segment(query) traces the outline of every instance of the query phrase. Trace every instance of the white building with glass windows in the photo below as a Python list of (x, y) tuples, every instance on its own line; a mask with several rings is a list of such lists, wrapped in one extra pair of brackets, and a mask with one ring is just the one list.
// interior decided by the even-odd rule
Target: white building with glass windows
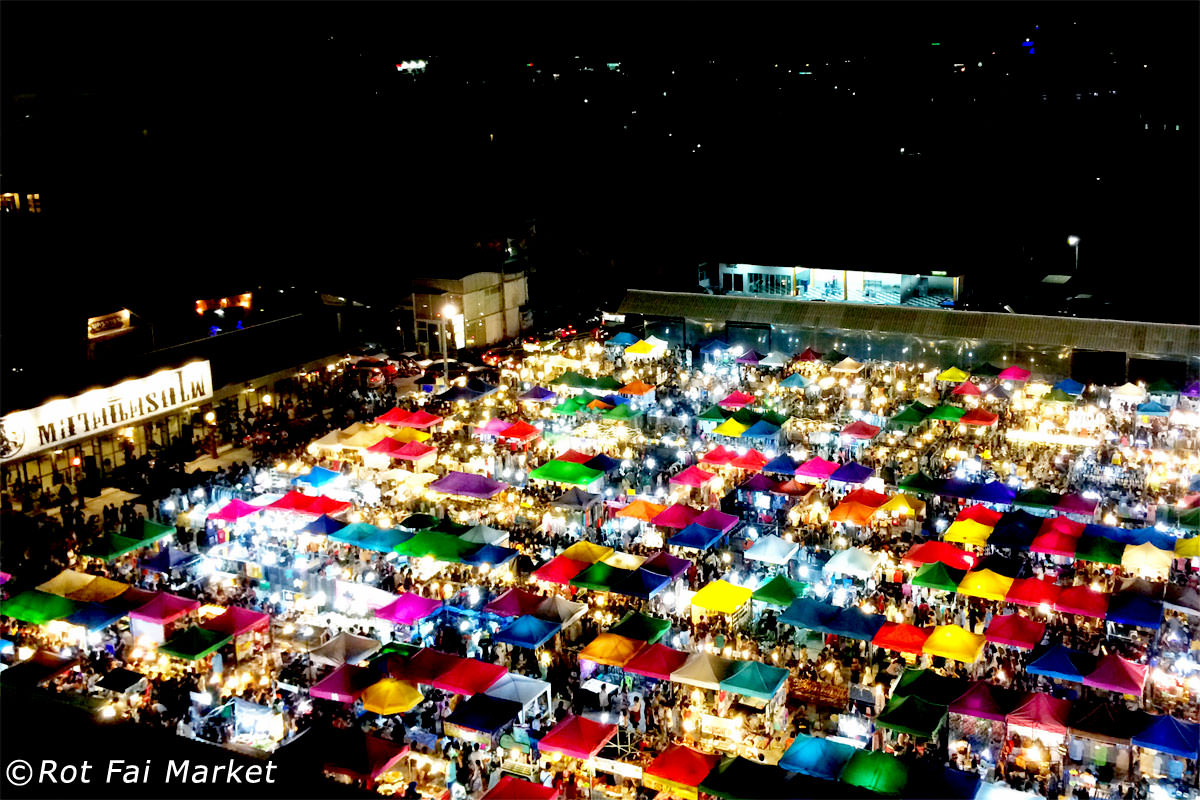
[(733, 263), (719, 263), (714, 277), (711, 269), (701, 269), (700, 285), (718, 294), (781, 297), (793, 297), (798, 299), (927, 307), (938, 307), (952, 304), (958, 300), (961, 278), (942, 271), (932, 271), (927, 274), (910, 274), (873, 271), (813, 268), (798, 266), (769, 266)]

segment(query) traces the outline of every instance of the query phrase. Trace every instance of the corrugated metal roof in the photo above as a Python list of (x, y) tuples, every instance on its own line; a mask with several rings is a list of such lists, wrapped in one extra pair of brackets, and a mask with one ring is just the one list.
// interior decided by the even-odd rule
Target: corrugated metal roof
[(1200, 326), (1174, 324), (929, 309), (916, 307), (804, 301), (790, 299), (629, 290), (617, 311), (621, 313), (722, 322), (730, 321), (805, 328), (854, 330), (942, 339), (983, 340), (1035, 346), (1061, 346), (1078, 349), (1124, 352), (1131, 355), (1200, 357)]

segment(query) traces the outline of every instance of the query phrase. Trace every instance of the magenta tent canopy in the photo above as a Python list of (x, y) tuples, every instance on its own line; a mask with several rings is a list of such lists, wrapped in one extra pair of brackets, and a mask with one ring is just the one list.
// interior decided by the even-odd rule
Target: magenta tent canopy
[(696, 509), (677, 503), (661, 512), (651, 520), (652, 524), (670, 528), (683, 529), (693, 522), (701, 513)]
[(1064, 495), (1054, 509), (1062, 514), (1074, 514), (1092, 517), (1098, 504), (1098, 500), (1086, 499), (1077, 494), (1072, 493)]
[(691, 466), (669, 479), (669, 483), (674, 484), (680, 484), (696, 488), (701, 487), (713, 479), (715, 475), (699, 468), (698, 466)]
[(263, 507), (255, 506), (235, 498), (230, 500), (227, 504), (217, 511), (208, 515), (208, 519), (229, 522), (233, 522), (241, 518), (261, 511)]
[(476, 433), (492, 435), (499, 435), (514, 423), (503, 420), (498, 417), (492, 417), (484, 424), (475, 428)]
[(546, 601), (545, 597), (513, 587), (483, 607), (484, 612), (506, 617), (516, 617), (533, 614)]
[(199, 608), (199, 601), (162, 592), (144, 605), (130, 612), (130, 618), (139, 619), (152, 623), (165, 625)]
[(722, 512), (714, 508), (710, 508), (701, 513), (696, 517), (691, 520), (691, 522), (714, 530), (718, 530), (726, 534), (738, 524), (738, 517), (734, 515)]
[(350, 664), (343, 664), (327, 677), (310, 687), (309, 692), (311, 697), (349, 704), (353, 703), (365, 690), (382, 679), (384, 674), (374, 669)]
[(1010, 366), (1001, 371), (998, 376), (1000, 380), (1026, 381), (1031, 375), (1031, 371), (1017, 366)]
[(805, 477), (822, 479), (826, 479), (839, 469), (839, 465), (833, 462), (827, 461), (819, 457), (815, 457), (798, 466), (794, 475)]
[(375, 613), (375, 617), (403, 625), (411, 625), (435, 613), (443, 605), (441, 600), (422, 597), (413, 593), (405, 592), (395, 600), (377, 609)]
[(1007, 690), (984, 681), (976, 681), (966, 692), (949, 705), (950, 712), (972, 717), (1003, 722), (1014, 704), (1011, 690)]
[(1122, 658), (1113, 652), (1102, 659), (1095, 670), (1083, 678), (1084, 685), (1104, 689), (1123, 694), (1141, 696), (1149, 667)]
[(1045, 693), (1030, 692), (1018, 707), (1006, 715), (1006, 722), (1010, 725), (1018, 725), (1036, 730), (1061, 734), (1066, 734), (1071, 705), (1069, 700), (1057, 698)]
[(235, 637), (251, 631), (268, 629), (270, 622), (270, 614), (239, 607), (228, 607), (225, 612), (201, 624), (201, 628)]
[(691, 561), (674, 556), (664, 551), (660, 551), (643, 563), (641, 568), (666, 576), (673, 580), (686, 573), (691, 566)]
[(429, 489), (437, 492), (481, 499), (486, 499), (494, 496), (509, 487), (505, 483), (493, 480), (481, 475), (454, 471), (442, 478), (429, 484)]

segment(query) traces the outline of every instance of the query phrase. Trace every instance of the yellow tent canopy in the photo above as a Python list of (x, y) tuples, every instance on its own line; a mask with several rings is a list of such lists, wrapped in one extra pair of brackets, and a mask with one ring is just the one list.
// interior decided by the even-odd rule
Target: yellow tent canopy
[(341, 432), (348, 435), (342, 442), (342, 447), (353, 448), (366, 448), (372, 446), (393, 433), (394, 429), (386, 425), (369, 425), (362, 422), (362, 427), (350, 434), (350, 428), (345, 429)]
[(897, 512), (902, 516), (914, 516), (919, 517), (924, 515), (926, 503), (908, 494), (897, 494), (891, 498), (882, 506), (877, 509), (877, 513), (889, 515), (893, 512)]
[(984, 525), (974, 520), (956, 520), (947, 530), (944, 538), (945, 542), (968, 544), (979, 546), (985, 545), (993, 529), (992, 526)]
[(641, 651), (646, 646), (646, 642), (636, 640), (610, 633), (602, 633), (580, 652), (579, 658), (603, 665), (622, 667)]
[(644, 340), (639, 340), (639, 341), (625, 349), (625, 354), (640, 355), (649, 355), (654, 349), (653, 345)]
[(1174, 551), (1176, 557), (1182, 558), (1189, 557), (1196, 557), (1200, 556), (1200, 536), (1184, 539), (1177, 539)]
[(1166, 577), (1169, 573), (1172, 562), (1175, 556), (1175, 551), (1160, 549), (1150, 542), (1137, 545), (1128, 545), (1124, 550), (1121, 563), (1122, 568), (1145, 578)]
[(68, 594), (67, 598), (82, 602), (104, 602), (112, 599), (122, 594), (129, 588), (129, 584), (103, 577), (96, 577), (83, 587)]
[(715, 434), (727, 436), (735, 438), (739, 438), (750, 427), (740, 423), (732, 417), (730, 417), (714, 429)]
[(614, 552), (613, 548), (599, 545), (584, 541), (579, 541), (564, 550), (560, 555), (566, 558), (591, 564), (611, 556)]
[(410, 683), (391, 678), (386, 678), (367, 688), (360, 697), (366, 710), (374, 713), (386, 715), (404, 713), (411, 710), (424, 699), (422, 694)]
[(719, 579), (708, 584), (700, 590), (692, 597), (691, 605), (705, 610), (728, 614), (734, 613), (750, 599), (752, 593), (750, 589), (734, 585), (723, 580)]
[(65, 597), (70, 593), (78, 591), (92, 582), (97, 577), (92, 575), (67, 569), (61, 572), (53, 578), (35, 587), (40, 591)]
[(958, 586), (958, 594), (981, 598), (1003, 602), (1015, 579), (1000, 574), (988, 569), (969, 572)]
[(635, 500), (624, 508), (617, 512), (616, 516), (624, 518), (634, 518), (645, 522), (649, 522), (666, 508), (666, 506), (652, 503), (639, 499)]
[(635, 570), (639, 568), (646, 559), (645, 557), (619, 551), (616, 551), (600, 560), (605, 564), (617, 568), (631, 570)]
[(955, 366), (953, 366), (937, 374), (937, 380), (942, 381), (947, 381), (959, 383), (966, 380), (970, 377), (968, 373)]
[(923, 646), (923, 652), (929, 655), (942, 657), (970, 664), (975, 662), (981, 654), (986, 640), (984, 635), (971, 633), (954, 624), (936, 627)]
[(431, 434), (424, 431), (409, 427), (404, 427), (395, 435), (391, 437), (397, 441), (403, 443), (408, 443), (414, 441), (423, 442), (431, 438)]

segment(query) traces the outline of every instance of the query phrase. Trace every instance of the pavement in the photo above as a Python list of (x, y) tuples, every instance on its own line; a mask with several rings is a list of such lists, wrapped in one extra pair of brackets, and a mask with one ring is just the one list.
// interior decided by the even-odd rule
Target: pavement
[(214, 458), (208, 455), (203, 456), (185, 464), (185, 472), (190, 473), (200, 470), (212, 472), (219, 468), (229, 468), (236, 462), (254, 462), (253, 452), (248, 448), (236, 448), (226, 445), (218, 448), (218, 455)]

